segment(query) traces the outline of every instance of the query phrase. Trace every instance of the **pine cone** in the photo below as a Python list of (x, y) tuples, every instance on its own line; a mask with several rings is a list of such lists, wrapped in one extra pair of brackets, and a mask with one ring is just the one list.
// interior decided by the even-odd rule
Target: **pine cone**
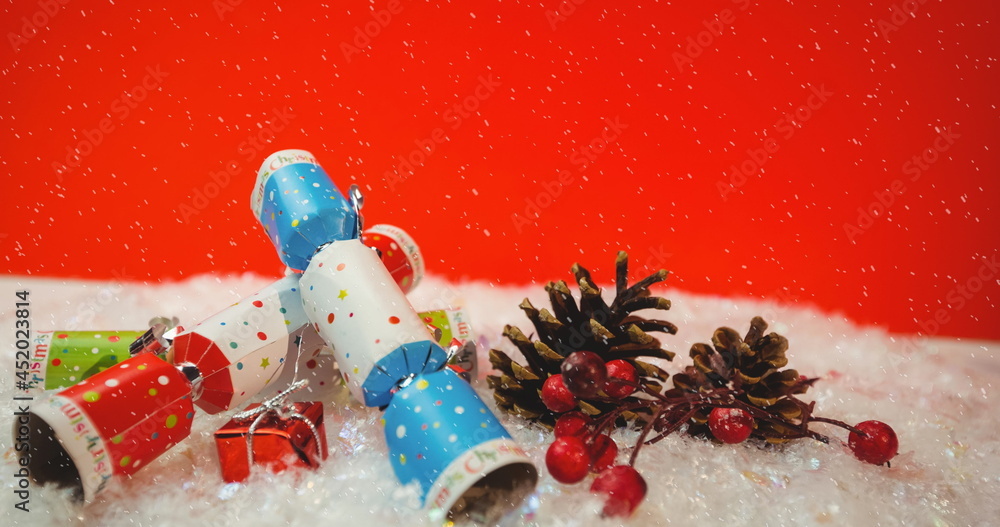
[[(799, 423), (812, 407), (790, 396), (803, 393), (818, 379), (803, 379), (795, 369), (780, 369), (789, 363), (785, 355), (788, 348), (788, 339), (776, 333), (763, 334), (768, 324), (760, 317), (753, 317), (748, 333), (742, 340), (736, 331), (727, 327), (718, 328), (713, 335), (713, 347), (702, 343), (694, 344), (689, 352), (695, 365), (685, 368), (683, 373), (675, 374), (672, 379), (675, 389), (685, 392), (707, 391), (718, 388), (729, 388), (742, 390), (739, 400), (750, 405), (776, 413), (787, 419)], [(795, 435), (799, 429), (757, 419), (754, 435), (772, 442), (785, 442), (784, 437)], [(695, 435), (705, 433), (708, 410), (694, 416), (689, 432)]]
[[(588, 270), (575, 263), (572, 269), (579, 286), (581, 298), (578, 306), (565, 281), (549, 282), (546, 287), (553, 310), (537, 309), (526, 299), (519, 305), (534, 325), (536, 337), (535, 341), (515, 326), (507, 325), (503, 333), (518, 349), (525, 358), (524, 366), (497, 349), (490, 350), (490, 361), (499, 374), (486, 377), (500, 409), (550, 427), (557, 416), (546, 408), (540, 398), (542, 384), (551, 375), (560, 373), (562, 360), (575, 351), (584, 350), (596, 353), (606, 361), (623, 359), (635, 366), (641, 383), (660, 393), (670, 376), (657, 366), (635, 359), (640, 356), (672, 360), (674, 353), (661, 348), (661, 343), (647, 332), (676, 333), (677, 327), (670, 322), (635, 316), (633, 312), (644, 309), (668, 310), (671, 302), (665, 298), (650, 296), (649, 287), (667, 278), (667, 271), (661, 270), (629, 287), (627, 283), (628, 254), (621, 250), (616, 257), (616, 297), (609, 306), (602, 297), (600, 289), (593, 281)], [(605, 402), (579, 400), (579, 410), (597, 418), (617, 406)], [(628, 412), (622, 415), (622, 420), (643, 422), (650, 415)], [(634, 401), (635, 397), (627, 397), (622, 402)]]

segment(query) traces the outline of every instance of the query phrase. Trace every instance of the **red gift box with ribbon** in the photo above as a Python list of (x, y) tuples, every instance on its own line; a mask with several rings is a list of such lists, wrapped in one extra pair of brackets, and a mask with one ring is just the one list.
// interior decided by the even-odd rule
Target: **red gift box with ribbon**
[(287, 394), (288, 390), (274, 398), (259, 404), (250, 405), (215, 433), (215, 437), (223, 478), (227, 482), (243, 482), (248, 478), (252, 464), (262, 465), (275, 474), (292, 467), (314, 468), (327, 458), (328, 450), (323, 419), (323, 407), (321, 402), (282, 403), (279, 398)]

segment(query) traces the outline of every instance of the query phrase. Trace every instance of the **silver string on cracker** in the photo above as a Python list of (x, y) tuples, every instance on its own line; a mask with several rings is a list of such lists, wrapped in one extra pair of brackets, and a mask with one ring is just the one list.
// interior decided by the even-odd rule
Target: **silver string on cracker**
[(352, 184), (348, 193), (348, 200), (356, 215), (356, 231), (355, 236), (360, 237), (361, 235), (364, 221), (361, 212), (364, 202), (364, 196), (360, 188), (357, 184)]
[(298, 381), (299, 369), (299, 363), (301, 359), (302, 343), (303, 345), (304, 338), (302, 334), (302, 329), (296, 337), (297, 341), (296, 344), (297, 346), (294, 361), (292, 384), (294, 384)]
[(467, 382), (473, 382), (478, 376), (478, 361), (476, 355), (477, 351), (475, 342), (471, 339), (458, 344), (453, 344), (448, 347), (446, 364), (453, 364), (461, 368), (460, 376), (464, 378)]

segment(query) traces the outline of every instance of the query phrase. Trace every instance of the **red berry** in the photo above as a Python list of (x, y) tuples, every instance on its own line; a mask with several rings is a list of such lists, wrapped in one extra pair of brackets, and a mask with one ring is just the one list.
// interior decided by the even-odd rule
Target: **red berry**
[(744, 410), (736, 408), (714, 408), (710, 413), (708, 422), (710, 430), (713, 436), (723, 442), (733, 444), (742, 442), (750, 436), (753, 430), (753, 419), (751, 415)]
[(592, 423), (592, 419), (584, 413), (577, 411), (565, 413), (556, 420), (554, 429), (555, 437), (574, 436), (580, 437), (586, 433)]
[(603, 516), (616, 516), (623, 517), (631, 515), (641, 502), (646, 494), (647, 488), (646, 483), (640, 474), (631, 466), (620, 465), (604, 469), (594, 481), (590, 489), (592, 493), (605, 495), (605, 505), (603, 509)]
[(604, 387), (607, 375), (607, 371), (603, 360), (595, 353), (587, 351), (578, 351), (571, 354), (562, 361), (561, 369), (567, 388), (575, 395), (582, 398), (594, 397)]
[(590, 452), (581, 438), (570, 436), (557, 438), (549, 447), (546, 454), (546, 465), (551, 475), (558, 481), (562, 483), (570, 484), (579, 482), (587, 475), (590, 465)]
[(547, 378), (542, 387), (541, 399), (547, 408), (554, 412), (565, 412), (571, 410), (576, 407), (576, 402), (575, 398), (565, 385), (562, 375), (558, 374)]
[(635, 368), (625, 360), (617, 359), (607, 362), (606, 366), (608, 379), (604, 387), (604, 391), (611, 397), (617, 399), (622, 399), (634, 393), (636, 389), (626, 383), (613, 381), (613, 378), (621, 379), (635, 384), (639, 380)]
[(849, 435), (849, 447), (857, 458), (870, 464), (881, 465), (891, 460), (898, 453), (898, 440), (894, 430), (888, 425), (878, 420), (870, 420), (855, 425), (857, 429), (864, 433), (863, 436), (852, 431)]
[(616, 443), (606, 434), (599, 434), (590, 445), (591, 459), (591, 472), (598, 473), (609, 467), (613, 466), (618, 453), (618, 448)]

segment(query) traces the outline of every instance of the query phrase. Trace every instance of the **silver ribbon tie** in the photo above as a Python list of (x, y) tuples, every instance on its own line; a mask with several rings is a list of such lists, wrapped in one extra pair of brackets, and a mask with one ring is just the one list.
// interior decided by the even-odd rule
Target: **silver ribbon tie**
[(255, 431), (266, 416), (272, 413), (281, 419), (296, 419), (305, 423), (309, 428), (317, 445), (317, 450), (321, 448), (321, 442), (318, 431), (314, 423), (295, 409), (294, 404), (286, 401), (291, 394), (300, 390), (308, 385), (308, 379), (302, 379), (291, 384), (284, 390), (273, 397), (262, 402), (258, 407), (240, 412), (234, 415), (234, 419), (238, 422), (243, 423), (249, 420), (254, 419), (247, 432), (247, 444), (248, 470), (254, 464), (253, 443)]

